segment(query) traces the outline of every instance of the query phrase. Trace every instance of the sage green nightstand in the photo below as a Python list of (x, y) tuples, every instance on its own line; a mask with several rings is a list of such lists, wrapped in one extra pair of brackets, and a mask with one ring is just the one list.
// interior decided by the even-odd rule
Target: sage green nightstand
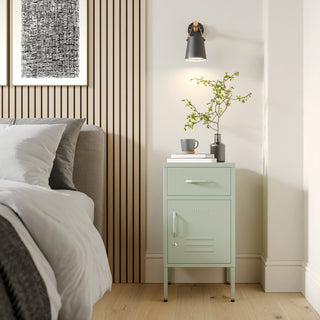
[(231, 163), (215, 163), (209, 164), (187, 163), (164, 163), (163, 220), (164, 258), (164, 301), (168, 301), (168, 283), (170, 276), (170, 268), (175, 267), (226, 267), (226, 282), (231, 284), (231, 301), (235, 302), (235, 165)]

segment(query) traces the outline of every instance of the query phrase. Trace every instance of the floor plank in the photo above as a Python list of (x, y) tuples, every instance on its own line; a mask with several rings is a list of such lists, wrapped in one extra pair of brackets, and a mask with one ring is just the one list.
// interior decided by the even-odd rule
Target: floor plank
[(163, 297), (163, 288), (161, 284), (114, 284), (111, 292), (107, 292), (102, 299), (100, 299), (94, 308), (91, 320), (107, 320), (111, 319), (122, 320), (206, 320), (212, 319), (231, 320), (273, 320), (277, 319), (290, 320), (320, 320), (320, 316), (315, 311), (301, 293), (264, 293), (260, 285), (256, 284), (236, 284), (236, 302), (230, 302), (230, 286), (223, 284), (173, 284), (169, 286), (169, 300), (166, 304), (162, 301)]

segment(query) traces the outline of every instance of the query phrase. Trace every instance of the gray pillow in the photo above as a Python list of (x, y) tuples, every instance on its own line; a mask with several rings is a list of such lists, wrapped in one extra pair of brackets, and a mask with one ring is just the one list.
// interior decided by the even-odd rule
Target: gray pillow
[(14, 123), (14, 119), (4, 118), (0, 118), (0, 124), (7, 124), (12, 125)]
[(15, 125), (50, 124), (66, 124), (66, 129), (65, 129), (56, 153), (56, 156), (49, 180), (49, 184), (52, 189), (65, 189), (76, 190), (73, 180), (73, 171), (75, 151), (78, 137), (80, 130), (82, 126), (86, 119), (45, 118), (40, 119), (38, 118), (31, 118), (29, 119), (16, 119)]
[(49, 178), (53, 165), (57, 149), (66, 126), (65, 124), (47, 125), (44, 124), (31, 126), (29, 125), (21, 125), (17, 126), (0, 124), (0, 178), (3, 179), (31, 184), (49, 188)]

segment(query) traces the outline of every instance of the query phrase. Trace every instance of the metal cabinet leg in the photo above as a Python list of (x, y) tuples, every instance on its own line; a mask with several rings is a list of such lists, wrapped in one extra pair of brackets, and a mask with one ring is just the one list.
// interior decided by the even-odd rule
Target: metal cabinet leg
[(230, 270), (230, 275), (231, 291), (231, 302), (235, 302), (235, 267), (231, 267)]
[(225, 268), (225, 282), (226, 284), (230, 284), (230, 268), (226, 267), (228, 268)]
[(172, 268), (168, 267), (168, 283), (170, 286), (171, 282), (171, 272)]
[(164, 284), (163, 282), (164, 288), (164, 300), (162, 301), (167, 302), (168, 300), (168, 267), (164, 267)]

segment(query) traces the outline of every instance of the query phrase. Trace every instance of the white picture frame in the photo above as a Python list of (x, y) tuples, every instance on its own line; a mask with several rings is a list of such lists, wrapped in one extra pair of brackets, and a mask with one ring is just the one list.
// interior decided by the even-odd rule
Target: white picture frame
[(1, 44), (0, 51), (0, 85), (2, 86), (6, 86), (7, 84), (8, 77), (7, 72), (7, 53), (8, 49), (7, 45), (8, 41), (7, 36), (7, 0), (0, 0), (0, 46)]
[[(58, 32), (54, 31), (61, 26), (61, 20), (57, 21), (53, 18), (49, 19), (47, 7), (39, 16), (35, 16), (35, 10), (32, 10), (32, 0), (13, 0), (12, 19), (12, 85), (27, 86), (48, 85), (71, 86), (87, 86), (87, 61), (88, 57), (87, 38), (87, 0), (76, 0), (63, 2), (65, 7), (55, 7), (57, 2), (51, 2), (43, 0), (34, 1), (34, 6), (40, 6), (44, 7), (51, 4), (50, 11), (55, 12), (58, 17), (68, 17), (64, 21), (73, 33), (73, 36), (67, 36), (64, 32), (65, 28), (61, 28), (61, 35), (57, 36)], [(70, 10), (71, 3), (76, 4), (76, 10)], [(40, 46), (41, 50), (35, 47), (40, 43), (45, 43), (46, 45)], [(38, 19), (37, 23), (33, 23), (28, 24), (28, 19), (33, 22)], [(72, 19), (70, 17), (70, 11), (72, 17), (77, 17)]]

